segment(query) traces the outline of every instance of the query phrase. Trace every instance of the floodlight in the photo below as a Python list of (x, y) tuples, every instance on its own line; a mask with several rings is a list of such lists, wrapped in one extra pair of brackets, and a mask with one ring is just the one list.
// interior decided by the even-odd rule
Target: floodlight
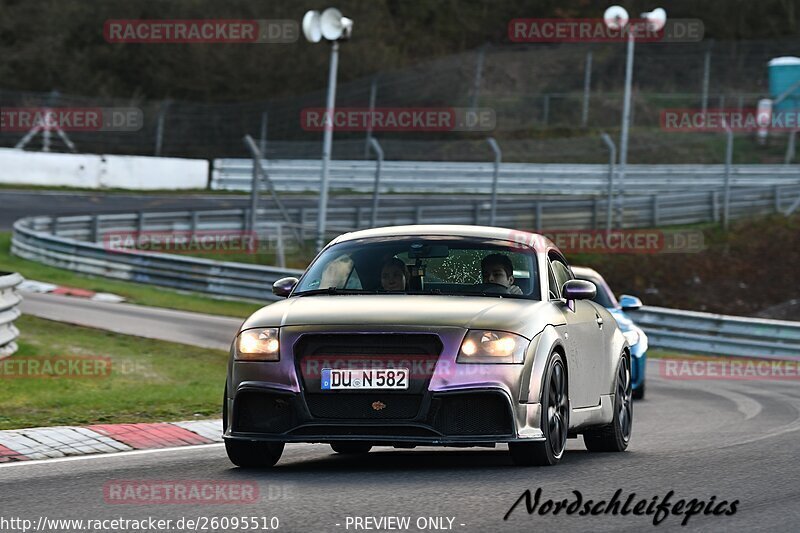
[(352, 30), (353, 21), (343, 16), (341, 12), (335, 8), (328, 8), (320, 15), (320, 24), (322, 36), (328, 40), (335, 41), (340, 39), (349, 37)]
[(657, 8), (650, 12), (642, 13), (641, 17), (647, 21), (648, 29), (652, 31), (657, 32), (664, 28), (667, 18), (667, 14), (663, 8)]
[(302, 27), (304, 35), (309, 42), (314, 43), (320, 42), (322, 36), (320, 20), (321, 18), (319, 11), (311, 10), (304, 15), (302, 22)]
[(621, 6), (616, 5), (608, 8), (605, 12), (603, 17), (605, 24), (609, 29), (618, 30), (626, 26), (629, 20), (628, 12)]

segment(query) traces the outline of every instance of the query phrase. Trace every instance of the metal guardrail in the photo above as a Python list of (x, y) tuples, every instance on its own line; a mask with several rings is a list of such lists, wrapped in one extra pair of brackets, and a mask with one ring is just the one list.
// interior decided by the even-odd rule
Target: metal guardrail
[[(275, 300), (270, 288), (273, 282), (288, 275), (300, 275), (301, 270), (219, 261), (193, 257), (144, 251), (118, 251), (98, 242), (89, 242), (78, 240), (81, 234), (92, 234), (102, 240), (102, 231), (132, 231), (124, 222), (138, 219), (137, 215), (107, 215), (105, 220), (101, 217), (35, 217), (18, 220), (14, 225), (11, 252), (17, 256), (52, 266), (87, 274), (214, 295), (256, 300)], [(38, 230), (37, 226), (48, 221), (51, 228), (56, 222), (56, 229), (62, 225), (68, 237), (51, 234)], [(163, 231), (180, 230), (180, 223), (147, 225), (145, 231)]]
[[(249, 208), (206, 211), (150, 212), (50, 217), (46, 216), (23, 218), (14, 224), (12, 251), (15, 255), (42, 263), (83, 273), (204, 293), (260, 300), (272, 300), (271, 283), (284, 276), (301, 274), (301, 270), (141, 251), (120, 252), (102, 243), (111, 233), (164, 232), (242, 231), (249, 229)], [(503, 201), (498, 204), (496, 223), (500, 226), (541, 231), (602, 228), (606, 203), (604, 198), (521, 201)], [(636, 228), (719, 221), (721, 214), (720, 191), (706, 191), (631, 197), (625, 203), (625, 226)], [(383, 207), (378, 216), (378, 226), (410, 224), (487, 224), (489, 215), (489, 202), (479, 200), (469, 205)], [(280, 259), (296, 232), (303, 239), (314, 236), (315, 207), (286, 209), (296, 224), (274, 221), (281, 216), (277, 210), (260, 209), (255, 233), (275, 251), (279, 264), (284, 264)], [(800, 196), (800, 185), (757, 189), (733, 189), (731, 196), (731, 218), (783, 211)], [(371, 208), (363, 206), (329, 209), (329, 236), (370, 226)]]
[(800, 322), (740, 317), (656, 307), (644, 307), (640, 310), (629, 313), (636, 323), (646, 332), (651, 347), (694, 353), (772, 359), (800, 360)]
[[(494, 163), (410, 161), (384, 161), (382, 163), (381, 192), (460, 193), (491, 193), (494, 170)], [(500, 194), (551, 194), (602, 195), (607, 191), (609, 167), (603, 164), (557, 164), (501, 163), (496, 191)], [(725, 179), (725, 165), (627, 165), (624, 186), (625, 194), (638, 194), (673, 191), (689, 191), (722, 189)], [(263, 160), (262, 165), (276, 189), (282, 192), (306, 192), (318, 190), (321, 168), (320, 160)], [(732, 165), (731, 170), (731, 187), (757, 187), (800, 184), (800, 165)], [(330, 162), (330, 189), (372, 192), (375, 179), (376, 161), (334, 160)], [(247, 191), (251, 189), (253, 162), (249, 159), (215, 159), (213, 163), (211, 189)]]
[(14, 273), (6, 273), (0, 272), (0, 359), (6, 358), (16, 352), (18, 347), (15, 341), (19, 335), (19, 331), (13, 323), (21, 314), (17, 306), (23, 300), (14, 289), (24, 280), (21, 275)]

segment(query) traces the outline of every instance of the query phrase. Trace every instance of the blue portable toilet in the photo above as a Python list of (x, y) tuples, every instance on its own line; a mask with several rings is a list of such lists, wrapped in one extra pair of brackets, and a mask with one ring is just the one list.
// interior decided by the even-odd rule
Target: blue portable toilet
[[(770, 97), (774, 100), (797, 84), (800, 84), (800, 58), (787, 56), (771, 59), (768, 64)], [(794, 111), (800, 109), (800, 85), (798, 85), (786, 98), (773, 107), (773, 112), (778, 111)]]

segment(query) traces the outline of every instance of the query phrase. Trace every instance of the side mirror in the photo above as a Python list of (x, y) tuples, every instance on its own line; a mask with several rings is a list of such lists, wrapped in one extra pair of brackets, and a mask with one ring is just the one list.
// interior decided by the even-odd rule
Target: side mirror
[(596, 296), (597, 290), (596, 286), (592, 282), (584, 280), (572, 279), (565, 282), (562, 288), (561, 294), (567, 301), (574, 300), (592, 299)]
[(273, 283), (272, 288), (272, 292), (276, 295), (282, 297), (288, 297), (289, 295), (297, 284), (299, 280), (293, 277), (286, 277), (280, 279)]
[(641, 300), (635, 296), (627, 295), (622, 295), (619, 300), (620, 307), (625, 311), (631, 311), (640, 309), (643, 305)]

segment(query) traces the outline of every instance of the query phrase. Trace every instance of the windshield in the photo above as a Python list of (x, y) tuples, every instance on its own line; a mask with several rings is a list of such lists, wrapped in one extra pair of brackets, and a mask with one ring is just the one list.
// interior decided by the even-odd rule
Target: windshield
[(386, 293), (501, 296), (540, 300), (535, 253), (504, 241), (474, 238), (434, 237), (393, 237), (355, 240), (334, 245), (317, 258), (310, 266), (293, 293), (299, 295), (323, 292), (334, 294)]

